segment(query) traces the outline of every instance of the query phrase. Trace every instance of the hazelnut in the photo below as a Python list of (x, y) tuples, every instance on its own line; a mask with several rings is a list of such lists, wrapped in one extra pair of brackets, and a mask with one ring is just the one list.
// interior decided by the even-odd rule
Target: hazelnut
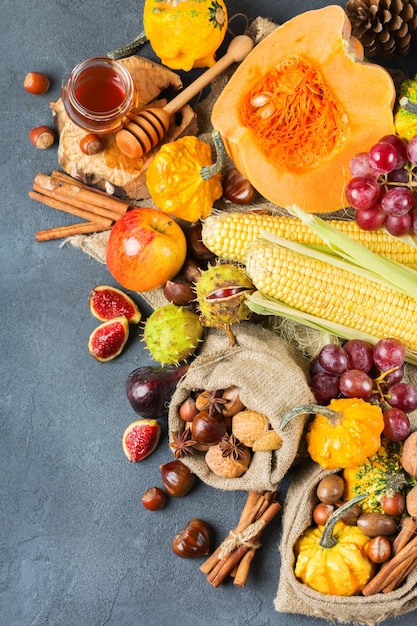
[(36, 95), (41, 95), (47, 92), (49, 88), (50, 84), (49, 78), (45, 74), (38, 72), (29, 72), (25, 77), (23, 84), (25, 90), (30, 93)]
[(35, 147), (39, 149), (46, 149), (53, 145), (55, 138), (55, 131), (51, 128), (45, 125), (43, 125), (31, 129), (29, 133), (29, 138)]
[(103, 143), (101, 138), (98, 134), (90, 133), (83, 137), (80, 141), (80, 148), (83, 153), (87, 155), (91, 155), (99, 153), (103, 148)]

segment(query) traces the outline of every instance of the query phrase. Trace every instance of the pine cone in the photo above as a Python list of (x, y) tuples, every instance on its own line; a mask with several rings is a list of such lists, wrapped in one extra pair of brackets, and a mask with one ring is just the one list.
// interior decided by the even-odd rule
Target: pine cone
[(417, 0), (348, 0), (346, 7), (346, 12), (352, 26), (352, 34), (362, 43), (366, 56), (387, 59), (395, 55), (404, 57), (409, 53), (411, 45), (415, 43), (417, 38)]

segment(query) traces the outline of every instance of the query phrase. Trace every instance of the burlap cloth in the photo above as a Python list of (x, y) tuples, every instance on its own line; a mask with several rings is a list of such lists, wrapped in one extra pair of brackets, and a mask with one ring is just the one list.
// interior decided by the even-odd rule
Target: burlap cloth
[(334, 473), (322, 469), (316, 464), (309, 462), (300, 467), (295, 471), (284, 503), (282, 521), (282, 533), (280, 546), (281, 560), (278, 590), (274, 603), (275, 609), (280, 612), (302, 614), (307, 616), (324, 618), (331, 622), (351, 623), (371, 626), (385, 620), (413, 610), (417, 608), (417, 568), (408, 576), (404, 584), (396, 590), (385, 594), (381, 593), (366, 597), (360, 596), (346, 597), (320, 594), (302, 583), (295, 577), (294, 570), (295, 562), (293, 548), (297, 539), (311, 524), (313, 506), (317, 501), (315, 494), (318, 483), (327, 474)]
[(271, 425), (283, 438), (283, 445), (278, 451), (258, 452), (254, 453), (248, 470), (240, 478), (222, 478), (214, 474), (205, 462), (203, 453), (196, 452), (194, 456), (181, 459), (202, 481), (216, 488), (227, 490), (275, 490), (279, 483), (293, 463), (298, 451), (306, 416), (300, 416), (290, 422), (282, 432), (279, 427), (283, 415), (290, 408), (311, 402), (313, 398), (306, 377), (306, 362), (294, 353), (289, 344), (272, 331), (248, 322), (243, 322), (234, 326), (237, 346), (231, 348), (225, 332), (219, 329), (211, 329), (203, 344), (201, 351), (190, 367), (186, 375), (178, 385), (170, 403), (168, 419), (169, 432), (182, 430), (184, 424), (178, 413), (179, 406), (193, 390), (220, 390), (236, 385), (241, 389), (240, 397), (244, 405), (267, 416)]

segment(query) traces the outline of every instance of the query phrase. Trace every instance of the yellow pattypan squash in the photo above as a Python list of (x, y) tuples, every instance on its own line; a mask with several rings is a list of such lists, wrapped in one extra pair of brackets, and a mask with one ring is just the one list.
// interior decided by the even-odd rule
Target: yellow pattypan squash
[(195, 222), (208, 216), (212, 210), (214, 201), (222, 196), (223, 191), (221, 179), (221, 172), (223, 161), (223, 150), (221, 140), (218, 132), (213, 134), (217, 157), (216, 161), (213, 165), (210, 145), (193, 136), (187, 136), (163, 145), (152, 160), (147, 170), (146, 177), (146, 185), (152, 200), (159, 209), (174, 216), (189, 222)]
[(296, 563), (294, 573), (302, 582), (318, 592), (329, 595), (348, 596), (358, 595), (374, 574), (375, 566), (367, 556), (367, 548), (370, 538), (363, 533), (358, 527), (344, 524), (340, 519), (350, 507), (358, 502), (365, 496), (359, 496), (344, 504), (331, 515), (325, 526), (311, 527), (306, 530), (296, 543), (295, 548)]
[(215, 53), (223, 41), (227, 30), (228, 20), (227, 8), (223, 0), (145, 0), (143, 19), (145, 33), (154, 51), (164, 65), (172, 69), (188, 71), (195, 68), (212, 66), (215, 62)]
[(332, 400), (327, 407), (316, 405), (307, 405), (293, 409), (284, 415), (281, 425), (282, 429), (291, 418), (302, 413), (308, 413), (316, 415), (308, 428), (306, 435), (308, 447), (308, 452), (312, 459), (324, 469), (346, 468), (358, 465), (378, 450), (381, 444), (381, 437), (384, 427), (384, 422), (382, 410), (378, 405), (373, 405), (362, 399), (352, 398), (340, 398)]

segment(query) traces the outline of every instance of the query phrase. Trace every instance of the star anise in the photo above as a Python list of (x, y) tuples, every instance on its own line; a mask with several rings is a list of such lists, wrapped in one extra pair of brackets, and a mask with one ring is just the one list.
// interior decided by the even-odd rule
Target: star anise
[(190, 429), (184, 429), (183, 431), (179, 431), (171, 432), (172, 442), (169, 443), (169, 445), (174, 451), (174, 459), (180, 459), (186, 456), (194, 454), (193, 446), (197, 443), (191, 437), (191, 433)]
[(196, 405), (199, 411), (207, 411), (211, 415), (215, 413), (221, 414), (223, 405), (226, 405), (227, 400), (222, 398), (221, 394), (218, 390), (210, 391), (207, 390), (200, 393), (196, 399)]
[(236, 438), (234, 434), (226, 435), (221, 439), (218, 445), (222, 453), (222, 457), (229, 457), (234, 460), (238, 460), (239, 458), (243, 457), (244, 453), (244, 447), (242, 443)]

